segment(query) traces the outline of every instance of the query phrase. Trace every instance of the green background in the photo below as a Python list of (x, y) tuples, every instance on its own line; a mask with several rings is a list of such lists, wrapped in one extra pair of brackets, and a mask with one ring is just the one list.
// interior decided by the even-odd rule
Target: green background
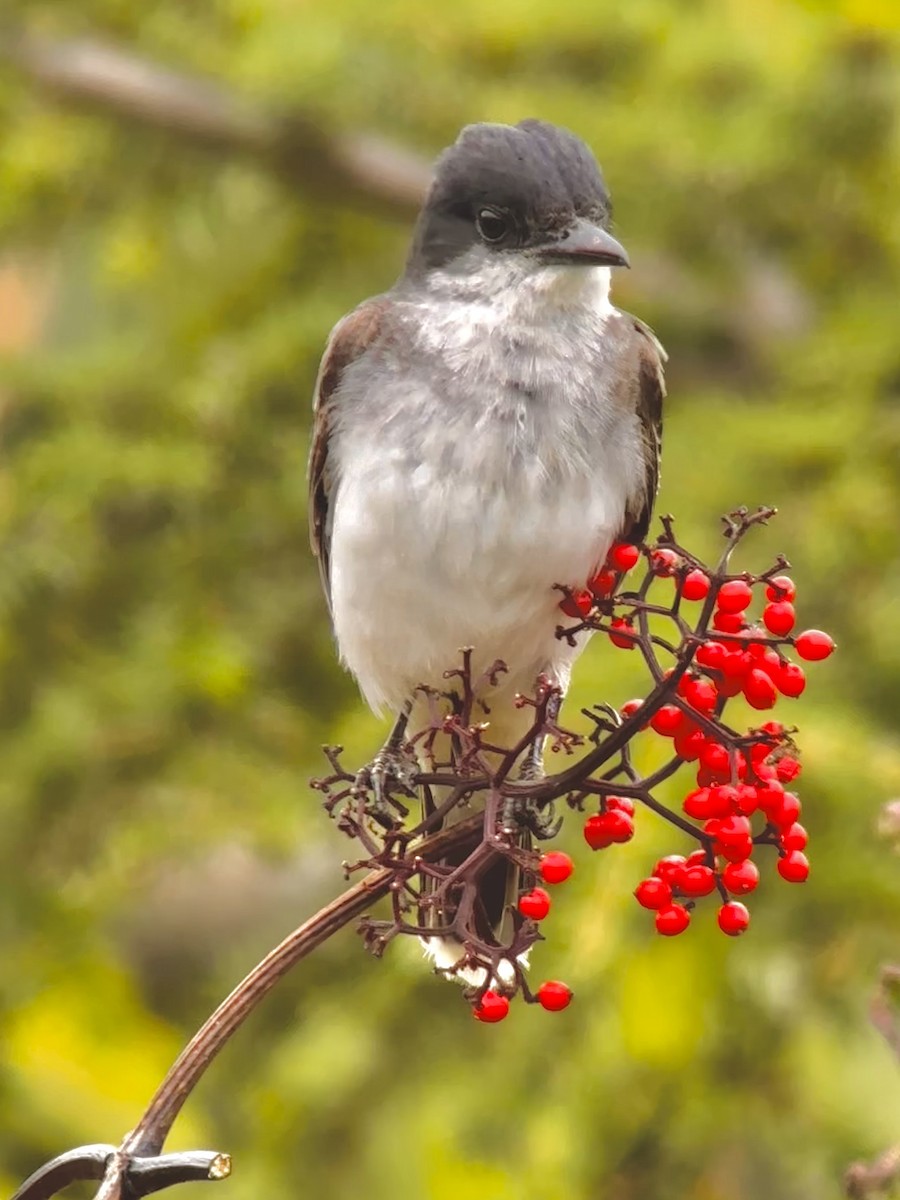
[[(837, 1198), (847, 1162), (880, 1153), (900, 1132), (900, 1078), (866, 1011), (880, 965), (900, 953), (900, 889), (894, 845), (878, 831), (881, 807), (900, 793), (898, 566), (900, 427), (900, 10), (894, 0), (627, 0), (462, 0), (439, 6), (406, 0), (4, 1), (4, 19), (50, 39), (95, 36), (185, 71), (205, 74), (267, 110), (304, 112), (325, 132), (375, 131), (430, 159), (468, 121), (537, 115), (576, 129), (601, 158), (634, 270), (616, 276), (616, 300), (654, 325), (671, 354), (661, 508), (678, 514), (683, 539), (704, 554), (716, 550), (718, 514), (738, 504), (777, 503), (778, 523), (753, 538), (748, 565), (783, 551), (793, 560), (802, 625), (831, 629), (841, 646), (786, 715), (800, 722), (813, 874), (804, 888), (765, 875), (747, 938), (722, 939), (709, 908), (682, 939), (660, 940), (629, 892), (657, 855), (682, 846), (648, 816), (632, 845), (591, 857), (573, 821), (560, 842), (576, 856), (576, 877), (559, 893), (533, 973), (568, 980), (578, 999), (562, 1016), (517, 1006), (503, 1026), (478, 1026), (454, 989), (429, 975), (411, 944), (375, 962), (347, 930), (290, 976), (229, 1046), (180, 1119), (170, 1144), (231, 1150), (236, 1172), (216, 1193), (239, 1200), (268, 1196), (694, 1200)], [(212, 1006), (270, 945), (339, 889), (345, 845), (305, 783), (322, 769), (320, 742), (345, 741), (351, 764), (371, 755), (383, 733), (338, 668), (306, 534), (305, 464), (315, 367), (330, 326), (357, 301), (390, 285), (402, 265), (410, 220), (373, 215), (296, 162), (290, 182), (261, 161), (64, 103), (6, 62), (0, 71), (0, 1179), (9, 1191), (42, 1160), (80, 1142), (115, 1141), (132, 1125), (176, 1051)], [(577, 671), (575, 703), (624, 700), (643, 686), (634, 662), (596, 640)]]

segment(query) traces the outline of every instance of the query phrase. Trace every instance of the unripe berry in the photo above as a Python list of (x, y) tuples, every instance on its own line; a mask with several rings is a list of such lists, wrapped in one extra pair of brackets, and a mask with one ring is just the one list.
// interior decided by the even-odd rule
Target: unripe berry
[(573, 992), (565, 983), (558, 981), (547, 981), (541, 985), (536, 994), (537, 1001), (545, 1010), (553, 1012), (565, 1009), (570, 1003), (573, 997)]
[(768, 584), (765, 593), (767, 600), (773, 602), (784, 601), (793, 602), (796, 597), (796, 590), (793, 581), (786, 575), (775, 576)]
[(473, 1016), (478, 1020), (485, 1023), (496, 1023), (503, 1020), (507, 1016), (509, 1009), (509, 1002), (508, 998), (496, 992), (488, 990), (482, 996), (480, 1002), (473, 1010)]
[(607, 556), (607, 563), (618, 571), (626, 572), (632, 569), (640, 559), (640, 550), (636, 545), (625, 543), (616, 543), (610, 549)]
[(800, 658), (806, 661), (820, 661), (830, 656), (835, 647), (833, 640), (828, 634), (818, 630), (808, 630), (798, 634), (794, 642), (796, 651)]
[(542, 856), (539, 868), (540, 874), (545, 883), (557, 884), (565, 881), (570, 877), (574, 869), (574, 865), (569, 855), (561, 851), (550, 851)]
[(590, 613), (593, 605), (593, 599), (590, 593), (585, 589), (572, 589), (569, 594), (560, 601), (559, 607), (564, 614), (575, 619), (582, 619)]
[(778, 860), (777, 869), (782, 878), (789, 882), (800, 883), (805, 882), (809, 874), (809, 863), (805, 855), (800, 850), (791, 850)]
[(796, 621), (794, 606), (788, 601), (778, 601), (767, 604), (763, 611), (763, 621), (767, 629), (776, 636), (785, 636), (790, 632)]
[(718, 923), (721, 930), (729, 936), (738, 936), (744, 933), (750, 924), (750, 914), (744, 905), (735, 901), (730, 901), (721, 906), (718, 913)]
[(690, 923), (690, 911), (681, 905), (674, 903), (657, 910), (655, 921), (657, 932), (665, 936), (675, 936), (685, 931)]
[(682, 583), (681, 593), (685, 600), (698, 601), (703, 599), (708, 595), (710, 587), (710, 581), (706, 573), (698, 569), (693, 569), (686, 574)]
[(752, 599), (752, 590), (749, 584), (743, 580), (730, 580), (722, 585), (718, 593), (716, 600), (718, 608), (721, 612), (733, 614), (743, 612), (749, 605)]
[(740, 862), (729, 862), (722, 871), (722, 881), (726, 889), (732, 894), (741, 895), (749, 893), (757, 887), (759, 880), (759, 871), (755, 864), (748, 859)]
[(672, 898), (672, 890), (670, 884), (662, 879), (654, 877), (650, 877), (638, 884), (634, 894), (640, 905), (645, 908), (653, 910), (669, 905)]
[(548, 915), (551, 905), (550, 895), (542, 888), (536, 887), (520, 896), (518, 902), (518, 909), (522, 915), (535, 921), (541, 921)]

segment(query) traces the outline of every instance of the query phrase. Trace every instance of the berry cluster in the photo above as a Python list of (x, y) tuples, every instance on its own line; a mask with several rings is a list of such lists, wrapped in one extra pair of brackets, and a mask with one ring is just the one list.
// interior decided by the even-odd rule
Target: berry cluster
[[(584, 712), (596, 726), (587, 739), (558, 725), (560, 689), (540, 678), (533, 696), (516, 699), (531, 712), (532, 726), (514, 748), (492, 744), (478, 696), (505, 668), (497, 662), (481, 681), (472, 676), (470, 651), (463, 652), (462, 668), (445, 673), (451, 685), (444, 693), (424, 688), (432, 713), (429, 724), (409, 737), (391, 774), (349, 773), (339, 763), (339, 747), (325, 751), (334, 773), (316, 784), (326, 795), (326, 808), (366, 855), (349, 869), (376, 868), (390, 872), (391, 918), (360, 923), (367, 946), (378, 955), (397, 934), (450, 937), (466, 949), (458, 964), (442, 973), (484, 981), (464, 992), (478, 1021), (495, 1024), (506, 1016), (515, 994), (552, 1012), (568, 1007), (573, 991), (561, 981), (548, 981), (532, 992), (523, 966), (551, 909), (550, 890), (570, 877), (574, 864), (565, 852), (532, 850), (530, 841), (553, 839), (559, 827), (552, 808), (559, 799), (585, 816), (582, 834), (593, 851), (632, 841), (640, 811), (649, 810), (678, 830), (689, 844), (660, 860), (634, 891), (664, 937), (679, 935), (689, 927), (698, 901), (716, 895), (718, 927), (731, 937), (745, 933), (751, 918), (745, 902), (758, 886), (767, 847), (782, 880), (798, 884), (808, 878), (807, 837), (794, 787), (802, 768), (792, 729), (768, 716), (777, 703), (798, 698), (807, 686), (804, 665), (827, 658), (835, 647), (829, 635), (813, 629), (794, 633), (796, 589), (782, 557), (763, 574), (734, 573), (730, 558), (750, 529), (769, 520), (774, 509), (741, 510), (725, 518), (726, 547), (715, 567), (708, 566), (676, 542), (671, 518), (662, 518), (663, 532), (652, 545), (615, 544), (601, 569), (581, 588), (559, 586), (561, 612), (571, 621), (556, 633), (573, 644), (588, 632), (604, 634), (613, 646), (642, 657), (651, 681), (646, 694), (615, 709), (604, 703)], [(485, 869), (500, 856), (517, 864), (523, 885), (503, 940), (486, 919), (480, 891)], [(545, 744), (575, 759), (566, 769), (537, 778), (521, 778), (522, 761)], [(666, 749), (662, 765), (643, 775), (633, 761), (632, 748), (638, 738), (654, 738)], [(674, 809), (658, 799), (659, 786), (686, 769), (695, 776)], [(419, 789), (427, 799), (417, 822), (404, 799)], [(453, 744), (449, 759), (436, 756), (435, 746)], [(452, 820), (449, 811), (458, 805), (465, 810)]]
[[(568, 615), (579, 615), (583, 627), (602, 628), (614, 646), (632, 649), (647, 642), (648, 625), (638, 631), (641, 615), (665, 611), (646, 599), (653, 577), (673, 579), (676, 595), (667, 615), (677, 623), (683, 639), (677, 665), (660, 673), (674, 684), (665, 704), (631, 700), (621, 707), (619, 719), (671, 741), (674, 763), (696, 764), (696, 786), (683, 797), (682, 811), (692, 824), (678, 817), (673, 822), (697, 838), (699, 847), (686, 855), (665, 856), (634, 891), (639, 904), (655, 913), (656, 931), (667, 937), (687, 930), (696, 900), (717, 892), (719, 899), (718, 926), (729, 937), (744, 934), (751, 920), (747, 906), (733, 897), (749, 895), (757, 886), (761, 874), (752, 857), (759, 846), (775, 847), (777, 873), (787, 882), (802, 883), (808, 878), (807, 833), (800, 821), (801, 803), (789, 789), (802, 770), (791, 733), (780, 723), (772, 720), (741, 734), (724, 721), (725, 705), (739, 696), (754, 710), (771, 710), (781, 697), (797, 698), (807, 685), (803, 667), (788, 657), (790, 647), (803, 662), (822, 661), (835, 647), (830, 635), (814, 629), (794, 634), (796, 588), (791, 578), (774, 570), (759, 576), (710, 572), (683, 551), (664, 545), (644, 549), (649, 567), (645, 586), (633, 596), (620, 592), (625, 575), (641, 560), (642, 548), (626, 544), (613, 545), (603, 568), (584, 589), (567, 592), (559, 607)], [(633, 839), (635, 800), (648, 802), (661, 816), (674, 818), (639, 786), (617, 795), (610, 789), (600, 788), (599, 811), (587, 817), (582, 834), (593, 851)], [(698, 626), (689, 634), (682, 619), (682, 602), (705, 604)], [(755, 598), (763, 596), (759, 621), (748, 615)]]

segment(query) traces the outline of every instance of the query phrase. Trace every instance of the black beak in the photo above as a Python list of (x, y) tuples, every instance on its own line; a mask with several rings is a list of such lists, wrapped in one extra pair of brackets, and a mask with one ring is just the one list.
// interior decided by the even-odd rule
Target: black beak
[(538, 254), (545, 262), (560, 264), (605, 265), (613, 267), (630, 267), (629, 257), (623, 246), (607, 231), (585, 219), (580, 218), (556, 241), (539, 249)]

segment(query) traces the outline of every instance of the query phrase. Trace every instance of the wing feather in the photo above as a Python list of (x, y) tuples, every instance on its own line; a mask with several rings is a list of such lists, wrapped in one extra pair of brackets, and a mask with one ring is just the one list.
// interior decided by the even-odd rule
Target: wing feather
[(330, 605), (330, 582), (331, 496), (334, 482), (329, 466), (329, 443), (335, 412), (340, 400), (340, 389), (343, 375), (349, 365), (361, 357), (378, 339), (389, 302), (386, 297), (377, 297), (362, 304), (341, 320), (332, 331), (320, 365), (314, 395), (314, 420), (308, 471), (309, 487), (309, 527), (311, 548), (317, 559), (324, 593)]

